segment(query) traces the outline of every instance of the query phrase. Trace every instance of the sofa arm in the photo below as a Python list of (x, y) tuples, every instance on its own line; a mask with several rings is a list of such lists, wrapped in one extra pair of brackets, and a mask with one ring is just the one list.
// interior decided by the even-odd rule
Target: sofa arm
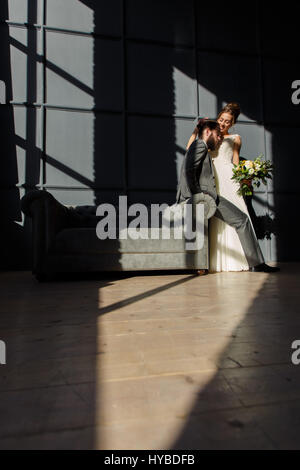
[(32, 230), (33, 252), (33, 273), (43, 273), (45, 258), (55, 240), (56, 235), (62, 230), (70, 226), (70, 210), (62, 204), (59, 203), (49, 192), (42, 190), (35, 190), (27, 193), (21, 200), (21, 209), (24, 213), (26, 215), (32, 218)]
[(94, 212), (90, 213), (87, 209), (82, 212), (80, 208), (76, 209), (65, 206), (56, 200), (52, 194), (44, 190), (35, 190), (27, 193), (21, 200), (21, 208), (25, 215), (30, 216), (33, 220), (33, 273), (43, 273), (47, 254), (54, 245), (56, 236), (59, 232), (67, 228), (90, 227), (96, 227), (98, 219)]
[(43, 190), (36, 190), (28, 193), (21, 199), (21, 208), (25, 215), (30, 216), (33, 220), (33, 224), (37, 227), (38, 233), (33, 235), (37, 236), (40, 234), (45, 242), (46, 251), (50, 249), (56, 235), (62, 230), (71, 226), (72, 226), (70, 214), (71, 210), (57, 201), (51, 193)]

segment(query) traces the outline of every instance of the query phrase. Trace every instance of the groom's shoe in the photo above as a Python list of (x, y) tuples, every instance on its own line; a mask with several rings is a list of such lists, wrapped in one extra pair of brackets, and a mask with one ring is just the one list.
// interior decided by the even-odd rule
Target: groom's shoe
[(280, 271), (280, 268), (278, 267), (273, 267), (268, 265), (264, 263), (262, 263), (258, 265), (250, 268), (249, 271), (254, 272), (262, 272), (271, 273)]

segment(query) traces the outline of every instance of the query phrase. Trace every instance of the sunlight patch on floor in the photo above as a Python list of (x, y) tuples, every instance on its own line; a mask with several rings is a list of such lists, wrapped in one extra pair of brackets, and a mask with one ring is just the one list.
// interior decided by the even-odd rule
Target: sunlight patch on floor
[[(264, 283), (268, 275), (247, 273), (221, 273), (202, 277), (194, 277), (185, 275), (133, 277), (114, 281), (99, 289), (99, 308), (97, 344), (98, 353), (97, 360), (96, 425), (95, 448), (102, 449), (168, 449), (180, 433), (194, 405), (196, 398), (216, 375), (223, 353), (231, 342), (233, 333), (243, 319)], [(214, 407), (234, 407), (240, 404), (233, 396), (230, 403), (213, 403)], [(228, 385), (220, 379), (220, 398)], [(173, 285), (174, 281), (187, 281)], [(227, 367), (237, 367), (233, 363)], [(108, 312), (101, 315), (101, 311)]]

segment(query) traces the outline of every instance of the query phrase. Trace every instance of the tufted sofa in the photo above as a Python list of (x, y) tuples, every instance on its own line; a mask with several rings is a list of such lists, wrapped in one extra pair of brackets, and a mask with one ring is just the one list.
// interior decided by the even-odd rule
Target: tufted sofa
[[(170, 239), (163, 239), (161, 225), (158, 227), (159, 239), (138, 239), (134, 240), (129, 237), (125, 239), (99, 239), (96, 234), (96, 227), (101, 217), (96, 215), (96, 206), (80, 206), (72, 207), (66, 206), (57, 201), (51, 193), (43, 190), (29, 191), (22, 199), (21, 208), (24, 214), (32, 219), (33, 263), (32, 271), (38, 280), (44, 280), (58, 273), (102, 271), (132, 271), (155, 270), (176, 270), (180, 269), (191, 270), (207, 269), (209, 265), (208, 246), (208, 219), (213, 216), (216, 209), (215, 202), (209, 195), (201, 193), (194, 196), (192, 201), (195, 207), (198, 203), (203, 205), (203, 212), (204, 242), (201, 249), (188, 249), (184, 239), (175, 239), (174, 234), (174, 220), (171, 220), (170, 229)], [(128, 223), (132, 220), (128, 217)]]

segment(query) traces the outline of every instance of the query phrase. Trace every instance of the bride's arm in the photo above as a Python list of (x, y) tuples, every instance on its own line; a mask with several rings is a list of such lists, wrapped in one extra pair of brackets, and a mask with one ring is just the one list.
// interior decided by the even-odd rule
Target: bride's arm
[(239, 163), (239, 156), (242, 143), (241, 140), (241, 138), (238, 134), (234, 140), (233, 154), (233, 158), (232, 160), (233, 164), (238, 165)]
[(195, 128), (189, 140), (187, 145), (186, 150), (188, 150), (190, 146), (195, 140), (199, 132), (198, 127), (195, 127)]
[(190, 146), (195, 140), (199, 133), (199, 131), (198, 124), (201, 124), (199, 123), (203, 122), (209, 118), (207, 117), (203, 118), (200, 118), (197, 125), (194, 130), (189, 140), (187, 145), (186, 150), (188, 150)]

